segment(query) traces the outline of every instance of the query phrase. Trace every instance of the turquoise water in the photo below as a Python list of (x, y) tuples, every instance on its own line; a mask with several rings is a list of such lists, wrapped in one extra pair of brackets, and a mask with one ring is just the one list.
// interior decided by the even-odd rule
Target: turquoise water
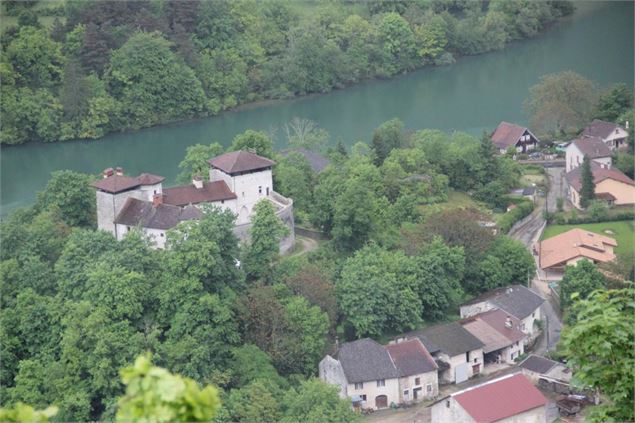
[(295, 116), (312, 119), (331, 134), (332, 142), (340, 140), (346, 145), (369, 139), (373, 129), (386, 120), (397, 116), (411, 129), (434, 128), (445, 130), (460, 130), (478, 134), (484, 129), (491, 130), (502, 120), (528, 124), (522, 105), (528, 94), (528, 88), (537, 83), (542, 75), (565, 70), (573, 70), (603, 86), (616, 82), (634, 83), (634, 2), (594, 2), (579, 4), (577, 12), (538, 37), (510, 45), (505, 50), (472, 57), (461, 58), (455, 65), (438, 68), (428, 68), (389, 80), (366, 82), (340, 91), (252, 107), (206, 119), (152, 128), (135, 132), (112, 134), (98, 140), (25, 145), (1, 149), (0, 165), (1, 187), (0, 203), (2, 215), (34, 201), (36, 192), (44, 187), (53, 170), (70, 169), (90, 173), (98, 173), (106, 167), (123, 166), (127, 173), (151, 172), (165, 176), (168, 183), (173, 182), (178, 172), (177, 166), (189, 145), (214, 141), (227, 145), (235, 135), (249, 128), (271, 132), (281, 149), (281, 126)]

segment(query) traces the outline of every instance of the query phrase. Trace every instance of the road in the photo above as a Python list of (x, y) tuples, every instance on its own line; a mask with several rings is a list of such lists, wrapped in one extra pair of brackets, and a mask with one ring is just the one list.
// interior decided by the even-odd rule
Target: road
[[(557, 210), (557, 198), (564, 198), (564, 186), (563, 182), (564, 174), (564, 167), (554, 167), (546, 169), (550, 182), (550, 188), (545, 198), (538, 198), (538, 205), (528, 220), (523, 224), (518, 227), (513, 228), (509, 235), (525, 244), (530, 251), (532, 251), (534, 243), (539, 240), (546, 223), (543, 217), (543, 212), (546, 206), (551, 213)], [(549, 350), (553, 350), (559, 341), (562, 324), (560, 319), (548, 299), (543, 305), (541, 309), (543, 316), (543, 322), (548, 333), (548, 336), (542, 336), (534, 348), (533, 352), (540, 355)], [(541, 280), (537, 272), (532, 281), (532, 289), (543, 297), (548, 298), (549, 294), (548, 286), (546, 282)], [(534, 255), (537, 262), (538, 257)]]

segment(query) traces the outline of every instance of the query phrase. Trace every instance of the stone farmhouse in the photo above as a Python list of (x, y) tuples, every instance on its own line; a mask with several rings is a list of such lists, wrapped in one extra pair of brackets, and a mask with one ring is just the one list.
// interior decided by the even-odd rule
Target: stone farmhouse
[(517, 153), (526, 153), (536, 149), (539, 141), (527, 128), (503, 121), (498, 126), (491, 136), (492, 141), (499, 150), (500, 154), (505, 154), (510, 147), (514, 147)]
[(520, 329), (521, 325), (520, 320), (502, 310), (494, 309), (467, 318), (460, 321), (461, 326), (483, 343), (483, 357), (485, 363), (504, 363), (513, 364), (515, 359), (524, 353), (524, 347), (526, 336)]
[(103, 178), (92, 184), (96, 191), (98, 229), (108, 231), (120, 241), (132, 228), (138, 228), (153, 240), (157, 248), (166, 248), (166, 231), (177, 226), (180, 222), (199, 219), (203, 212), (204, 206), (208, 205), (233, 212), (236, 216), (234, 232), (243, 241), (248, 240), (253, 208), (260, 200), (270, 201), (275, 207), (277, 216), (290, 228), (290, 233), (280, 244), (281, 252), (286, 252), (293, 246), (294, 238), (293, 201), (273, 191), (272, 168), (275, 162), (247, 151), (237, 151), (224, 154), (209, 160), (209, 178), (206, 182), (202, 177), (195, 177), (191, 185), (163, 188), (164, 177), (145, 173), (135, 177), (124, 175), (122, 168), (106, 169), (103, 173)]
[(535, 252), (539, 255), (539, 267), (546, 272), (551, 272), (557, 275), (562, 276), (567, 265), (574, 265), (581, 260), (587, 260), (597, 263), (601, 263), (611, 261), (615, 259), (614, 249), (617, 245), (617, 241), (613, 238), (591, 232), (579, 228), (575, 228), (568, 231), (541, 241), (534, 248)]
[(584, 129), (581, 135), (583, 136), (598, 137), (612, 150), (625, 148), (628, 135), (628, 127), (629, 123), (627, 121), (625, 127), (613, 123), (595, 119)]
[(393, 404), (416, 402), (425, 399), (435, 398), (438, 394), (437, 364), (425, 347), (418, 339), (405, 340), (384, 346), (367, 337), (353, 342), (342, 344), (333, 356), (326, 355), (319, 364), (319, 376), (321, 380), (340, 387), (340, 398), (350, 398), (353, 407), (379, 409), (386, 408)]
[(567, 385), (571, 381), (572, 375), (571, 370), (562, 363), (543, 357), (531, 354), (519, 364), (522, 373), (534, 384), (538, 383), (540, 379), (545, 379), (548, 381), (557, 381)]
[(535, 331), (534, 325), (536, 321), (541, 319), (541, 312), (540, 307), (544, 303), (545, 299), (528, 288), (521, 285), (511, 285), (513, 286), (499, 288), (482, 294), (468, 302), (464, 303), (460, 306), (460, 314), (461, 318), (471, 317), (486, 311), (494, 309), (500, 309), (514, 317), (520, 321), (520, 330), (531, 337)]
[(456, 322), (452, 323), (432, 326), (419, 331), (412, 332), (406, 335), (407, 338), (418, 338), (432, 355), (436, 361), (439, 369), (439, 378), (442, 383), (460, 383), (483, 371), (484, 359), (483, 351), (484, 343)]
[(488, 423), (492, 422), (505, 423), (546, 423), (546, 406), (548, 402), (544, 395), (523, 375), (518, 373), (501, 377), (474, 387), (469, 388), (452, 394), (439, 400), (431, 406), (431, 423), (438, 423), (452, 422), (457, 423)]

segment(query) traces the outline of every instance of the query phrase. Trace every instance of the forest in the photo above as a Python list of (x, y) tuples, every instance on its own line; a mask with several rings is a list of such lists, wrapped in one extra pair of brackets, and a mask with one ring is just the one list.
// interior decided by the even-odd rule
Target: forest
[(34, 1), (3, 1), (3, 15), (14, 19), (16, 23), (3, 28), (0, 58), (0, 77), (2, 84), (0, 144), (19, 144), (31, 141), (53, 142), (61, 140), (98, 138), (110, 132), (143, 128), (173, 121), (209, 116), (245, 103), (268, 99), (280, 99), (341, 88), (369, 78), (386, 78), (425, 66), (451, 64), (459, 57), (500, 49), (511, 41), (533, 36), (561, 17), (573, 12), (570, 1), (493, 0), (489, 1), (451, 0), (298, 2), (279, 0), (253, 1), (146, 0), (134, 1), (93, 1), (67, 0), (54, 2)]

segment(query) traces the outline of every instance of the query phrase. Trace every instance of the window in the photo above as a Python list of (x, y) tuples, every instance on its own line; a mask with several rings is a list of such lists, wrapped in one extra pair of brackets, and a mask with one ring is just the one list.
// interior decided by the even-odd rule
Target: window
[(409, 398), (409, 389), (408, 391), (407, 389), (403, 391), (404, 399), (408, 400)]
[(164, 237), (164, 233), (160, 233), (160, 237)]
[(466, 353), (466, 362), (469, 362), (470, 360), (470, 354), (468, 350)]
[(427, 384), (426, 389), (427, 392), (430, 393), (432, 392), (432, 384)]
[(519, 342), (518, 341), (515, 343), (516, 347), (518, 347), (519, 346)]
[(478, 358), (474, 358), (473, 362), (474, 360), (474, 363), (476, 363), (478, 362)]
[(221, 200), (221, 204), (224, 204), (224, 201), (226, 200)]
[(524, 322), (521, 326), (521, 330), (524, 331), (526, 327), (525, 323)]
[(415, 378), (415, 385), (420, 385), (420, 378)]
[(154, 190), (153, 194), (154, 192), (155, 196), (157, 194), (157, 190)]
[(446, 402), (446, 407), (449, 408), (450, 408), (450, 402), (448, 399)]
[(259, 194), (262, 194), (262, 186), (259, 186), (258, 188)]
[(366, 402), (367, 398), (367, 397), (365, 394), (360, 396), (362, 399), (362, 401)]
[(130, 231), (131, 227), (130, 229), (130, 226), (127, 226), (127, 231)]
[(363, 382), (359, 382), (361, 383), (355, 383), (355, 388), (356, 390), (363, 389)]
[(535, 317), (535, 312), (532, 313), (532, 318)]
[(268, 197), (269, 193), (269, 187), (266, 187), (266, 194)]
[(381, 380), (377, 380), (377, 387), (384, 387), (385, 385), (385, 379), (379, 379)]

